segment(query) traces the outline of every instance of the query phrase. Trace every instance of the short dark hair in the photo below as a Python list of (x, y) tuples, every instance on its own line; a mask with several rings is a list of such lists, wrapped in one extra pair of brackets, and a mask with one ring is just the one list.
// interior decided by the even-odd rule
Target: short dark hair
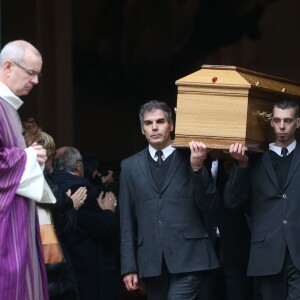
[(85, 153), (82, 153), (83, 162), (84, 170), (84, 176), (90, 180), (92, 180), (94, 171), (98, 170), (99, 162), (97, 156), (93, 153), (87, 152), (83, 152)]
[(283, 110), (288, 108), (292, 108), (293, 109), (295, 113), (295, 117), (298, 118), (299, 116), (299, 103), (296, 101), (292, 99), (284, 98), (285, 99), (281, 99), (275, 103), (274, 102), (273, 110), (276, 106), (276, 108), (284, 109)]
[(166, 119), (167, 119), (168, 123), (173, 123), (172, 116), (172, 111), (170, 107), (164, 102), (159, 101), (155, 100), (152, 100), (142, 105), (139, 110), (139, 116), (141, 127), (143, 127), (144, 120), (144, 116), (145, 112), (148, 112), (159, 109), (160, 110), (164, 111)]

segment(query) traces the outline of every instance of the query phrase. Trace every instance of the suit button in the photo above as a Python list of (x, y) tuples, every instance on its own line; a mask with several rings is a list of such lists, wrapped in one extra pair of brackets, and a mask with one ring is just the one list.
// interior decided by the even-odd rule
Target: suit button
[(282, 198), (287, 198), (286, 194), (283, 194)]
[(163, 223), (162, 220), (159, 220), (159, 224), (162, 224)]
[(162, 195), (161, 196), (160, 194), (159, 199), (162, 199)]
[(287, 220), (283, 220), (283, 224), (287, 224)]

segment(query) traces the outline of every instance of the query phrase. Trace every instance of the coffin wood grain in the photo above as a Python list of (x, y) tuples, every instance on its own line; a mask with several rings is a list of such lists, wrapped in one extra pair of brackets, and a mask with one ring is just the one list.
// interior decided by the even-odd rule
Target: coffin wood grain
[(265, 150), (268, 144), (274, 140), (274, 136), (273, 131), (269, 123), (258, 118), (256, 112), (258, 111), (272, 112), (274, 102), (283, 97), (286, 97), (300, 101), (300, 83), (277, 77), (231, 66), (210, 66), (204, 65), (202, 69), (183, 78), (177, 81), (178, 90), (176, 110), (176, 121), (174, 146), (180, 148), (184, 148), (188, 147), (188, 142), (192, 140), (202, 141), (211, 149), (223, 150), (228, 148), (231, 144), (236, 142), (243, 143), (250, 151), (257, 152), (261, 152)]

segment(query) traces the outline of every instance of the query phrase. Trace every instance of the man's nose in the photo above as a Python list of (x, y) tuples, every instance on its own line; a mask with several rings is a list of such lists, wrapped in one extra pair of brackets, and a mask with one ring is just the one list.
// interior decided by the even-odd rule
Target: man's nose
[(155, 123), (152, 124), (152, 129), (155, 130), (157, 129), (157, 124)]
[(32, 83), (36, 85), (39, 83), (39, 79), (37, 73), (31, 80)]
[(283, 119), (280, 123), (280, 128), (284, 128), (285, 126), (284, 120)]

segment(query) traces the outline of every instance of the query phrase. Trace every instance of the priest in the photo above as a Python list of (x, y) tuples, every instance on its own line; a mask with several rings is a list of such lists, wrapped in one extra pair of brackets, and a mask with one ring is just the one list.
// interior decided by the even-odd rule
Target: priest
[[(30, 147), (26, 149), (21, 123), (18, 114), (18, 110), (23, 103), (19, 96), (26, 96), (34, 86), (38, 84), (42, 65), (42, 57), (38, 50), (28, 42), (22, 40), (18, 40), (9, 43), (4, 46), (0, 54), (0, 283), (1, 299), (20, 300), (43, 300), (48, 299), (47, 282), (41, 245), (35, 202), (45, 200), (46, 187), (42, 169), (46, 159), (46, 152), (41, 145), (35, 143)], [(55, 201), (51, 195), (51, 201)]]

